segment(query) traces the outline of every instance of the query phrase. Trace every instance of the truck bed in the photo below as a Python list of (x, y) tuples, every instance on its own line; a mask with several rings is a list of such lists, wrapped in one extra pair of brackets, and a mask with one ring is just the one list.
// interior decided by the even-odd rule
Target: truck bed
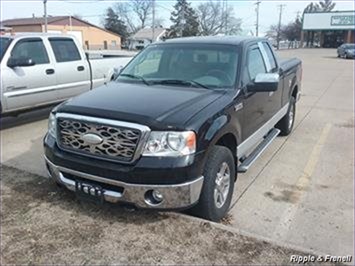
[(301, 64), (301, 60), (300, 60), (296, 58), (292, 58), (290, 59), (279, 59), (279, 64), (281, 69), (285, 72), (287, 72), (293, 68)]

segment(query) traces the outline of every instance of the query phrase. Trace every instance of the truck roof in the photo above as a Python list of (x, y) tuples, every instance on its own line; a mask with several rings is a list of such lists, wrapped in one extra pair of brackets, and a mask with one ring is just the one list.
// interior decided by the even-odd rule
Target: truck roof
[(0, 37), (5, 38), (18, 39), (26, 37), (35, 37), (33, 38), (40, 37), (68, 37), (73, 38), (73, 36), (69, 34), (65, 34), (47, 33), (40, 33), (36, 32), (32, 33), (26, 32), (18, 32), (20, 33), (10, 34), (4, 34), (0, 36)]
[(235, 45), (239, 45), (245, 43), (247, 43), (253, 41), (264, 41), (268, 39), (264, 38), (254, 37), (234, 36), (201, 36), (197, 37), (185, 37), (183, 38), (169, 39), (164, 42), (170, 44), (174, 43), (181, 44), (189, 44), (193, 43), (200, 44), (220, 44)]

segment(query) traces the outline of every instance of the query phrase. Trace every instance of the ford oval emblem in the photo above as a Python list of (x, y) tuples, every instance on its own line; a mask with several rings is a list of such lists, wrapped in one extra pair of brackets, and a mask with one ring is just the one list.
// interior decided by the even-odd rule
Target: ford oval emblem
[(89, 134), (86, 134), (82, 136), (82, 141), (83, 139), (86, 143), (90, 144), (95, 145), (101, 144), (103, 141), (103, 139), (99, 136), (95, 134), (91, 133), (87, 133)]

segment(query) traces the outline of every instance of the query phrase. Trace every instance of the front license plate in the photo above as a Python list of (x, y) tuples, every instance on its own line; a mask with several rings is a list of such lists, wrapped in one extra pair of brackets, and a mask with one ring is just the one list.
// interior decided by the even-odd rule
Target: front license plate
[(80, 181), (76, 181), (75, 184), (76, 192), (78, 195), (79, 196), (91, 201), (98, 202), (102, 203), (104, 198), (103, 190), (100, 186), (93, 184), (92, 184), (85, 182)]

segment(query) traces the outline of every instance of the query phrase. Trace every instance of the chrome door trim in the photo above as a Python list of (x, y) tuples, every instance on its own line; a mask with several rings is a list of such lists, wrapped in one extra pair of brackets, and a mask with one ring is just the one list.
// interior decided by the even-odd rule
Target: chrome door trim
[(56, 86), (51, 86), (39, 88), (28, 89), (11, 91), (7, 92), (4, 93), (4, 97), (10, 98), (22, 96), (26, 95), (35, 94), (46, 92), (54, 91), (57, 90), (57, 86), (55, 85)]

